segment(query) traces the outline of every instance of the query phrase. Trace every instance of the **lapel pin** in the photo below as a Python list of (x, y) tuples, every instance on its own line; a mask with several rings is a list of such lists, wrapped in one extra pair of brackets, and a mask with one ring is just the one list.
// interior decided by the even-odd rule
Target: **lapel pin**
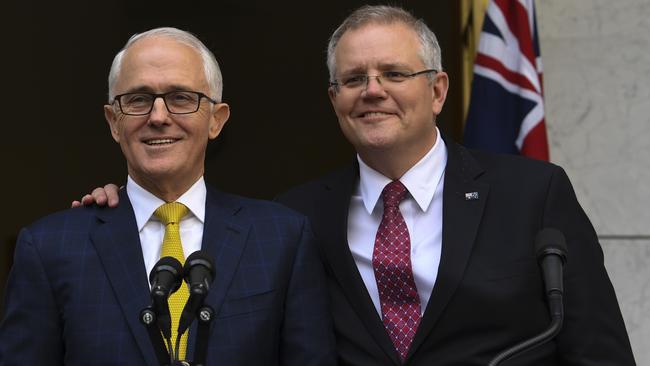
[(466, 193), (465, 194), (465, 200), (467, 201), (474, 200), (478, 200), (479, 198), (479, 193), (477, 192), (468, 192)]

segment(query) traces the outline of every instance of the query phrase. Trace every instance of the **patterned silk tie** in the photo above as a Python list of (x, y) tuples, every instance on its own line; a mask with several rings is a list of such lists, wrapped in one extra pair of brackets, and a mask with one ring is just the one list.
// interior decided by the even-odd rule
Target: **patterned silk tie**
[[(181, 243), (179, 225), (180, 221), (189, 211), (185, 205), (175, 202), (170, 202), (162, 205), (155, 210), (154, 215), (159, 218), (165, 226), (165, 230), (161, 253), (161, 257), (172, 256), (184, 264), (185, 260), (183, 249)], [(182, 284), (178, 290), (170, 296), (168, 301), (172, 323), (172, 345), (175, 346), (177, 337), (177, 329), (181, 313), (189, 296), (189, 291), (186, 285)], [(187, 339), (188, 333), (186, 332), (181, 338), (177, 357), (181, 360), (185, 360), (187, 345)]]
[(410, 238), (407, 226), (399, 209), (399, 204), (404, 198), (407, 191), (404, 185), (398, 180), (387, 184), (382, 193), (382, 197), (384, 204), (384, 213), (376, 237), (372, 262), (379, 293), (383, 322), (396, 350), (404, 362), (407, 355), (420, 321), (420, 302), (413, 275), (410, 254)]

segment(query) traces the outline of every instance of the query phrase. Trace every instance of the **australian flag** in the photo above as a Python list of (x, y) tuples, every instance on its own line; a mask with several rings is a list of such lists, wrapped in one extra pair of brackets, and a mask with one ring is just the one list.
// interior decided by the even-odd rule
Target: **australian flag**
[(539, 47), (534, 4), (534, 0), (491, 0), (487, 10), (476, 56), (468, 116), (465, 128), (464, 143), (467, 147), (504, 153), (518, 154), (542, 160), (548, 160), (549, 156), (544, 114), (542, 79), (542, 66)]

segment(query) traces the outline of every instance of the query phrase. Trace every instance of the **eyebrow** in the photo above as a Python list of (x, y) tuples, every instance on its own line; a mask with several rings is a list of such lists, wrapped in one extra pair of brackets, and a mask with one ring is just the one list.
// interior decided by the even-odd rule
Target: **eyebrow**
[[(378, 70), (382, 71), (395, 70), (410, 70), (413, 68), (408, 65), (400, 62), (393, 63), (382, 63), (378, 65)], [(366, 74), (367, 72), (366, 67), (362, 66), (358, 66), (341, 73), (341, 75), (353, 75)]]
[(397, 62), (398, 63), (389, 63), (381, 64), (379, 65), (379, 69), (383, 71), (390, 70), (400, 69), (405, 70), (410, 70), (413, 68), (405, 63), (401, 63)]
[[(149, 86), (145, 85), (141, 85), (139, 86), (135, 86), (128, 89), (125, 93), (148, 93), (157, 94), (157, 91), (153, 88)], [(163, 93), (174, 91), (190, 91), (193, 89), (186, 86), (176, 84), (168, 87), (164, 89)]]

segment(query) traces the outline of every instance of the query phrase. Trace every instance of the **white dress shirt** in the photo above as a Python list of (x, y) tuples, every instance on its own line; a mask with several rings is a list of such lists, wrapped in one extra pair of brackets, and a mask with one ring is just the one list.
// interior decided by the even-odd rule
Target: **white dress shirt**
[[(156, 262), (160, 259), (160, 255), (165, 228), (161, 221), (154, 215), (154, 211), (165, 202), (140, 186), (129, 176), (127, 180), (127, 194), (134, 210), (147, 276), (149, 274)], [(202, 177), (175, 201), (188, 206), (189, 212), (180, 222), (180, 235), (184, 254), (186, 259), (191, 253), (201, 249), (205, 214), (206, 194), (207, 190), (203, 177)]]
[[(411, 260), (414, 278), (421, 304), (421, 312), (424, 313), (436, 280), (440, 261), (442, 241), (442, 197), (444, 182), (444, 173), (447, 160), (447, 149), (437, 130), (437, 139), (431, 150), (399, 179), (409, 191), (399, 207), (409, 231), (411, 244)], [(381, 315), (379, 296), (372, 263), (373, 252), (376, 234), (383, 215), (383, 202), (380, 196), (384, 188), (391, 180), (368, 166), (357, 156), (360, 173), (360, 181), (350, 201), (347, 232), (349, 246), (359, 271), (377, 311)]]

